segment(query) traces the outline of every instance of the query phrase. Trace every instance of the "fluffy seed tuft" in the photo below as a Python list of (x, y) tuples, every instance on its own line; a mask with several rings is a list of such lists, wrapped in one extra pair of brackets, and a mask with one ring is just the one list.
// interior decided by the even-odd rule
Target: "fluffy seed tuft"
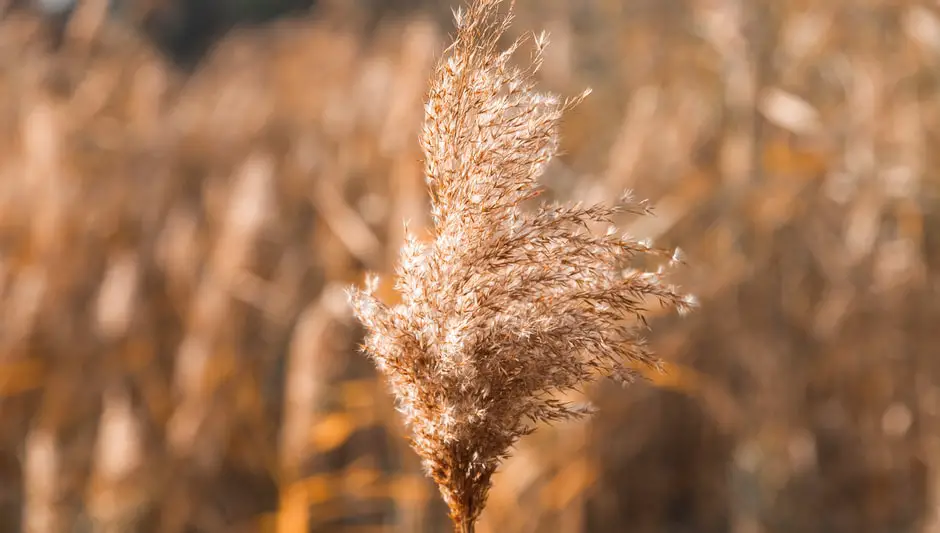
[(589, 406), (564, 403), (558, 395), (605, 376), (629, 382), (636, 362), (657, 367), (659, 363), (641, 340), (646, 298), (658, 299), (663, 305), (686, 311), (695, 301), (662, 282), (661, 276), (626, 268), (636, 254), (659, 253), (648, 243), (637, 242), (612, 230), (597, 236), (585, 230), (592, 223), (612, 224), (618, 213), (647, 214), (646, 202), (634, 203), (628, 192), (614, 206), (545, 204), (534, 210), (523, 209), (523, 204), (539, 195), (538, 179), (556, 151), (558, 123), (564, 111), (586, 95), (567, 101), (535, 91), (533, 74), (538, 71), (547, 37), (537, 35), (532, 63), (526, 69), (509, 65), (512, 54), (524, 43), (521, 39), (502, 52), (496, 45), (512, 20), (512, 13), (499, 13), (500, 0), (477, 0), (456, 15), (458, 33), (430, 83), (422, 142), (434, 226), (432, 239), (425, 244), (408, 235), (397, 271), (396, 289), (402, 294), (402, 303), (390, 308), (376, 298), (377, 279), (370, 277), (364, 289), (349, 292), (354, 311), (367, 330), (364, 349), (386, 377), (413, 436), (412, 444), (439, 487), (459, 531), (469, 531), (484, 506), (494, 471), (520, 437), (531, 432), (537, 423), (580, 417), (590, 412)]

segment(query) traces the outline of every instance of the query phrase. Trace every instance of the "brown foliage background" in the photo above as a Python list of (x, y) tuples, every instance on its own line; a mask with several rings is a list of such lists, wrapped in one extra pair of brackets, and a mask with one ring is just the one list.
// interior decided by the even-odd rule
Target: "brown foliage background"
[[(171, 65), (137, 30), (105, 17), (100, 2), (86, 1), (67, 23), (61, 48), (51, 48), (47, 21), (18, 9), (4, 13), (0, 28), (0, 531), (223, 532), (439, 531), (447, 528), (444, 506), (404, 441), (389, 396), (355, 347), (360, 338), (340, 290), (367, 270), (390, 271), (405, 219), (418, 231), (428, 220), (417, 136), (428, 76), (450, 30), (438, 3), (374, 22), (365, 3), (324, 2), (311, 14), (229, 33), (191, 73)], [(639, 219), (630, 231), (688, 252), (681, 284), (698, 296), (703, 308), (686, 318), (660, 317), (652, 341), (670, 370), (634, 387), (592, 390), (601, 412), (589, 422), (545, 427), (524, 441), (496, 479), (479, 531), (782, 532), (937, 532), (940, 491), (940, 183), (940, 86), (940, 14), (931, 3), (911, 0), (519, 0), (514, 32), (545, 28), (553, 34), (541, 80), (547, 89), (573, 96), (589, 85), (595, 93), (565, 118), (561, 157), (550, 170), (547, 185), (556, 196), (602, 202), (630, 186), (657, 206), (657, 217)]]

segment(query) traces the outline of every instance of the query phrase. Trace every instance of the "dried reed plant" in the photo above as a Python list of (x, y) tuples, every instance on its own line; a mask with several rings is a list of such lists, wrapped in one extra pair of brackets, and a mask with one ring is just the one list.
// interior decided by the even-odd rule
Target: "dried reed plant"
[(412, 434), (412, 444), (439, 487), (458, 532), (471, 532), (485, 502), (493, 474), (518, 439), (534, 430), (536, 424), (585, 416), (591, 409), (564, 401), (558, 396), (604, 376), (629, 381), (637, 363), (656, 367), (658, 361), (641, 340), (647, 298), (682, 311), (693, 305), (693, 299), (663, 282), (660, 274), (626, 268), (635, 255), (664, 253), (611, 229), (600, 235), (589, 230), (596, 223), (612, 224), (618, 213), (647, 214), (646, 203), (633, 203), (627, 194), (614, 206), (544, 204), (532, 211), (525, 204), (541, 194), (537, 181), (557, 150), (557, 128), (563, 112), (582, 99), (563, 100), (535, 91), (534, 76), (541, 64), (546, 35), (533, 36), (535, 53), (528, 68), (513, 67), (510, 60), (526, 39), (519, 39), (501, 52), (499, 42), (512, 21), (512, 8), (502, 12), (500, 0), (476, 0), (456, 15), (457, 35), (432, 79), (421, 142), (425, 155), (425, 172), (431, 198), (433, 236), (426, 244), (410, 233), (402, 250), (396, 284), (403, 301), (388, 307), (375, 296), (379, 279), (370, 276), (364, 290), (352, 289), (348, 295), (357, 317), (369, 331), (363, 347), (388, 380)]

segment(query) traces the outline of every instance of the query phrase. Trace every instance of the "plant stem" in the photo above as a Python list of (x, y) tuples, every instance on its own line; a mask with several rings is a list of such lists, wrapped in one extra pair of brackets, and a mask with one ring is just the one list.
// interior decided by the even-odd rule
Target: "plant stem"
[(471, 518), (465, 518), (458, 524), (457, 533), (474, 533), (475, 529), (475, 521)]

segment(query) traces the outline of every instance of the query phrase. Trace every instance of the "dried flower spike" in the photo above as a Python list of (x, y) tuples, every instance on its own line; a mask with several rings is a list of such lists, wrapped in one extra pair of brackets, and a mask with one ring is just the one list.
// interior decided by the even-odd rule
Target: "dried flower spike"
[(500, 0), (474, 0), (465, 12), (458, 11), (456, 39), (435, 72), (429, 93), (422, 142), (433, 217), (433, 239), (426, 244), (409, 235), (402, 250), (396, 285), (402, 303), (389, 308), (373, 296), (378, 281), (371, 277), (364, 290), (350, 290), (351, 305), (368, 332), (363, 348), (387, 379), (413, 436), (411, 443), (442, 492), (458, 531), (470, 531), (484, 506), (494, 471), (520, 437), (532, 431), (536, 423), (584, 416), (586, 409), (559, 401), (559, 395), (603, 376), (630, 379), (634, 363), (658, 365), (638, 335), (644, 324), (644, 301), (651, 296), (680, 311), (693, 301), (660, 281), (660, 276), (625, 269), (632, 256), (657, 252), (613, 230), (598, 236), (587, 230), (591, 223), (611, 223), (620, 212), (646, 213), (645, 204), (631, 204), (627, 196), (616, 206), (543, 205), (536, 210), (523, 210), (523, 203), (539, 195), (537, 180), (556, 151), (558, 124), (563, 112), (574, 103), (534, 91), (533, 74), (539, 69), (545, 36), (534, 37), (535, 55), (527, 69), (510, 66), (510, 57), (524, 43), (521, 39), (502, 52), (497, 46), (513, 15), (499, 12)]

